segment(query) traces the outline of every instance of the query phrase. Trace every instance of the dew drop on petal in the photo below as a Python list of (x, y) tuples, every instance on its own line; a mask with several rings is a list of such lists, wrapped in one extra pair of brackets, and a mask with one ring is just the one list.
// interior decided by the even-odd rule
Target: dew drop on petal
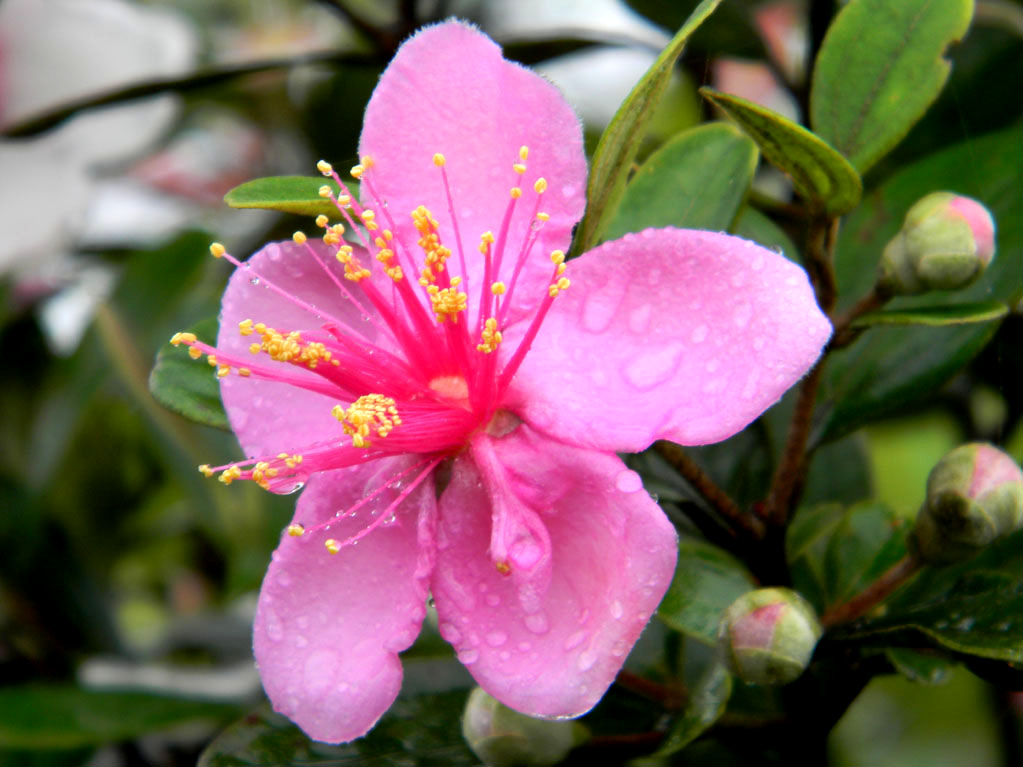
[(610, 604), (609, 609), (610, 614), (613, 619), (619, 620), (623, 617), (624, 609), (621, 601), (616, 599)]
[(698, 344), (706, 340), (709, 332), (708, 326), (704, 324), (701, 324), (692, 331), (691, 338), (691, 342)]
[(308, 639), (303, 635), (300, 634), (295, 636), (295, 640), (294, 640), (296, 647), (301, 648), (305, 648), (308, 644)]
[(284, 633), (283, 627), (279, 617), (274, 609), (265, 608), (266, 617), (265, 618), (265, 624), (266, 634), (272, 641), (277, 642), (283, 639)]
[(585, 650), (579, 654), (577, 662), (577, 667), (579, 671), (584, 672), (592, 668), (596, 661), (598, 656), (593, 650)]
[(634, 333), (639, 334), (645, 333), (648, 329), (651, 322), (652, 310), (649, 303), (644, 303), (630, 312), (628, 320), (629, 329)]
[(456, 626), (448, 622), (444, 622), (439, 625), (439, 631), (442, 637), (451, 644), (456, 644), (460, 641), (462, 637), (461, 633)]
[(464, 665), (470, 665), (476, 662), (479, 657), (479, 652), (474, 648), (466, 648), (458, 652), (457, 655), (458, 660)]
[(487, 604), (492, 607), (496, 607), (500, 605), (501, 599), (499, 595), (495, 593), (491, 593), (486, 596), (485, 600)]
[(505, 644), (509, 636), (503, 631), (492, 631), (485, 636), (487, 644), (493, 647), (499, 647)]
[(615, 484), (618, 490), (624, 493), (634, 493), (642, 488), (642, 480), (640, 476), (637, 472), (626, 469), (619, 472), (615, 480)]
[(549, 632), (549, 625), (545, 614), (542, 611), (527, 615), (524, 619), (524, 623), (527, 629), (534, 634), (541, 635)]
[(568, 651), (574, 649), (583, 643), (587, 637), (587, 631), (577, 631), (566, 639), (564, 646), (564, 650)]
[(678, 343), (670, 343), (658, 348), (645, 351), (632, 360), (624, 370), (623, 375), (630, 384), (640, 389), (649, 389), (665, 382), (675, 373), (681, 360), (684, 349), (683, 345)]

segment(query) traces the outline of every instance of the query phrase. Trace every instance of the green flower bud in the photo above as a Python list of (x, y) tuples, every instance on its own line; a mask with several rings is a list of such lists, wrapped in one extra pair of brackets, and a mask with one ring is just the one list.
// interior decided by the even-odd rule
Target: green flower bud
[(936, 192), (926, 196), (913, 205), (907, 213), (901, 231), (886, 245), (879, 267), (878, 288), (882, 292), (894, 295), (909, 295), (934, 290), (952, 290), (964, 287), (980, 276), (994, 256), (994, 221), (985, 207), (975, 200), (948, 192)]
[(588, 739), (589, 733), (583, 725), (575, 721), (536, 719), (515, 711), (498, 702), (478, 686), (470, 693), (462, 719), (462, 732), (464, 738), (474, 753), (486, 764), (495, 767), (544, 766), (559, 763), (572, 748)]
[(917, 557), (928, 564), (946, 564), (970, 557), (999, 537), (1023, 526), (1023, 472), (1009, 456), (989, 444), (973, 443), (958, 447), (942, 458), (930, 473), (927, 483), (927, 498), (919, 513), (909, 541)]
[(822, 629), (812, 606), (797, 592), (784, 588), (765, 588), (746, 593), (730, 605), (723, 615), (719, 629), (719, 647), (723, 650), (726, 662), (734, 674), (746, 682), (763, 685), (778, 685), (790, 683), (800, 676), (807, 666), (822, 633)]

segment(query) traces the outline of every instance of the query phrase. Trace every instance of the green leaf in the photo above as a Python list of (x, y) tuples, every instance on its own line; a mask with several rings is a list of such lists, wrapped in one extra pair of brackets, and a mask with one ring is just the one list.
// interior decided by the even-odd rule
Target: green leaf
[(946, 658), (909, 649), (899, 648), (890, 648), (885, 651), (885, 655), (899, 673), (911, 681), (927, 685), (940, 685), (948, 681), (953, 669), (953, 664)]
[[(319, 195), (319, 189), (326, 184), (330, 186), (336, 197), (339, 193), (338, 183), (322, 176), (315, 177), (295, 176), (279, 176), (254, 179), (238, 185), (225, 194), (224, 200), (230, 207), (242, 209), (267, 209), (296, 214), (315, 216), (323, 214), (335, 219), (341, 217), (335, 204)], [(348, 185), (352, 194), (357, 194), (357, 190)]]
[(851, 0), (837, 16), (826, 34), (815, 64), (811, 89), (810, 117), (815, 132), (847, 157), (862, 174), (904, 137), (939, 94), (950, 72), (950, 63), (941, 56), (950, 44), (963, 38), (973, 13), (973, 0)]
[(859, 202), (862, 192), (862, 183), (856, 171), (842, 155), (820, 138), (801, 126), (766, 108), (735, 96), (704, 87), (699, 92), (734, 120), (752, 137), (768, 160), (791, 177), (795, 190), (814, 208), (834, 216), (843, 214), (853, 209)]
[(605, 235), (609, 240), (650, 227), (673, 227), (725, 231), (731, 226), (748, 190), (757, 164), (758, 152), (752, 141), (733, 126), (723, 123), (710, 123), (681, 132), (647, 159), (629, 182), (617, 211)]
[(905, 555), (906, 547), (900, 519), (887, 506), (874, 502), (863, 502), (844, 508), (837, 504), (824, 504), (800, 509), (787, 531), (786, 550), (794, 587), (808, 599), (819, 612), (848, 599), (865, 588)]
[(721, 662), (713, 662), (706, 670), (692, 690), (690, 697), (681, 715), (674, 723), (665, 740), (655, 753), (653, 758), (671, 755), (680, 751), (713, 725), (725, 711), (732, 690), (733, 679)]
[(740, 212), (737, 222), (731, 229), (732, 233), (758, 243), (763, 246), (775, 250), (791, 260), (798, 262), (800, 252), (786, 232), (767, 216), (757, 209), (748, 205)]
[(601, 137), (593, 157), (587, 189), (587, 210), (573, 241), (572, 254), (578, 254), (590, 249), (599, 242), (622, 198), (631, 165), (636, 156), (646, 127), (670, 79), (675, 63), (690, 37), (705, 19), (717, 8), (722, 0), (702, 0), (650, 68), (636, 85), (622, 104)]
[[(993, 262), (978, 281), (962, 291), (929, 294), (919, 299), (899, 299), (891, 303), (893, 309), (996, 300), (1011, 303), (1023, 282), (1023, 197), (1020, 193), (1020, 171), (1005, 158), (1014, 157), (1023, 143), (1023, 124), (1012, 129), (972, 139), (924, 159), (899, 172), (867, 196), (861, 206), (844, 220), (836, 252), (836, 270), (840, 289), (839, 312), (846, 309), (873, 285), (877, 262), (886, 243), (898, 232), (905, 212), (915, 201), (936, 189), (951, 189), (982, 201), (991, 212), (997, 223), (997, 251)], [(831, 355), (825, 374), (819, 424), (812, 441), (832, 440), (874, 419), (920, 403), (923, 398), (946, 381), (982, 349), (999, 327), (995, 322), (935, 328), (897, 327), (869, 331), (850, 347)]]
[(270, 711), (269, 705), (262, 706), (231, 726), (213, 741), (200, 756), (197, 767), (261, 767), (299, 764), (305, 767), (336, 767), (340, 765), (373, 765), (377, 767), (455, 767), (475, 765), (479, 763), (462, 739), (459, 723), (466, 696), (465, 690), (406, 698), (400, 697), (374, 728), (364, 737), (346, 745), (332, 746), (312, 741), (285, 718)]
[(869, 639), (873, 642), (889, 641), (894, 646), (919, 643), (922, 637), (945, 649), (960, 653), (1016, 663), (1023, 663), (1023, 531), (1019, 531), (995, 543), (977, 557), (950, 567), (926, 569), (887, 603), (884, 614), (843, 631), (836, 636), (842, 639)]
[(734, 600), (755, 587), (754, 580), (741, 562), (717, 547), (699, 540), (684, 539), (679, 542), (679, 559), (673, 580), (658, 610), (658, 615), (668, 626), (709, 645), (715, 645), (721, 615)]
[(72, 749), (134, 738), (142, 734), (161, 731), (188, 723), (220, 721), (236, 716), (239, 710), (238, 705), (192, 700), (139, 692), (106, 692), (87, 690), (69, 685), (23, 685), (0, 688), (0, 747), (27, 749)]
[[(174, 346), (168, 343), (157, 354), (155, 365), (149, 377), (149, 388), (155, 399), (169, 409), (195, 422), (223, 429), (230, 428), (221, 400), (219, 383), (214, 370), (203, 360), (193, 360), (188, 354), (188, 347), (184, 345)], [(209, 318), (199, 322), (189, 330), (200, 340), (210, 345), (215, 345), (218, 327), (216, 318)]]
[(964, 304), (917, 307), (871, 312), (860, 317), (852, 324), (857, 327), (866, 327), (880, 325), (922, 325), (935, 327), (979, 323), (1000, 319), (1008, 314), (1010, 308), (1004, 302), (996, 300)]

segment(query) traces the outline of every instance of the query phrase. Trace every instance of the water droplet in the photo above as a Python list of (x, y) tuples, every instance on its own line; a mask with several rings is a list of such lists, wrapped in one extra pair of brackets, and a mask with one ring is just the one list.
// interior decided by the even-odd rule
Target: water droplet
[(958, 621), (954, 626), (955, 629), (963, 631), (969, 631), (975, 624), (975, 619), (971, 617), (965, 617)]
[(277, 577), (277, 581), (280, 586), (284, 588), (288, 588), (291, 585), (292, 581), (291, 575), (286, 572), (282, 571)]
[(590, 378), (593, 383), (598, 386), (604, 386), (607, 382), (607, 375), (603, 370), (595, 369), (590, 372)]
[(634, 471), (626, 469), (619, 472), (615, 480), (616, 487), (620, 492), (627, 493), (632, 493), (642, 489), (643, 485), (640, 475)]
[(754, 350), (760, 351), (764, 348), (765, 344), (765, 339), (761, 337), (756, 337), (753, 342), (753, 346)]
[(720, 361), (716, 358), (710, 360), (705, 366), (707, 373), (714, 373), (719, 369), (720, 365)]
[(308, 639), (303, 635), (300, 634), (295, 636), (295, 643), (296, 647), (301, 648), (305, 648), (308, 644)]
[(534, 634), (541, 635), (547, 633), (549, 629), (548, 621), (545, 614), (541, 611), (526, 616), (524, 622), (527, 629)]
[(747, 400), (752, 399), (757, 390), (757, 386), (759, 382), (760, 374), (758, 370), (754, 369), (749, 374), (741, 394), (742, 398)]
[(276, 643), (283, 639), (284, 633), (283, 627), (279, 617), (274, 609), (268, 609), (264, 604), (265, 620), (264, 624), (267, 637)]
[(613, 644), (610, 650), (611, 655), (615, 657), (621, 657), (626, 654), (628, 647), (627, 643), (623, 640), (619, 640)]
[(451, 644), (456, 644), (460, 641), (462, 637), (461, 633), (456, 626), (448, 622), (444, 622), (439, 625), (439, 631), (442, 637)]
[(746, 278), (746, 273), (740, 271), (733, 274), (730, 281), (732, 286), (735, 288), (741, 288), (745, 284)]
[(504, 631), (494, 631), (487, 634), (486, 637), (487, 644), (493, 647), (499, 647), (505, 644), (509, 636)]
[(562, 186), (561, 192), (563, 196), (567, 199), (574, 197), (577, 193), (577, 185), (567, 184)]
[(758, 271), (762, 269), (764, 265), (765, 260), (763, 254), (758, 252), (753, 260), (750, 265), (753, 271)]
[(612, 618), (616, 620), (620, 620), (625, 612), (621, 601), (615, 599), (609, 607), (609, 611)]
[(702, 388), (703, 393), (712, 394), (724, 388), (725, 383), (724, 379), (716, 378), (705, 383)]
[(300, 699), (296, 696), (292, 695), (287, 697), (285, 701), (284, 714), (289, 715), (297, 712), (300, 704)]
[(691, 342), (698, 344), (703, 342), (707, 338), (709, 331), (708, 325), (701, 324), (692, 331), (691, 338)]
[(485, 600), (487, 604), (492, 607), (496, 607), (500, 605), (501, 599), (499, 595), (495, 593), (491, 593), (486, 596)]
[(593, 667), (598, 657), (596, 653), (591, 650), (585, 650), (579, 654), (577, 662), (577, 667), (579, 671), (584, 672)]
[(309, 655), (303, 667), (302, 677), (305, 691), (312, 697), (318, 696), (328, 688), (336, 684), (336, 671), (342, 665), (336, 653), (329, 650), (319, 650)]
[(296, 623), (299, 629), (306, 630), (309, 626), (310, 622), (308, 616), (302, 615), (296, 619)]
[(644, 303), (630, 312), (628, 320), (629, 329), (634, 333), (641, 334), (647, 331), (651, 322), (652, 309), (650, 303)]
[(458, 660), (464, 665), (470, 665), (476, 662), (479, 657), (479, 651), (473, 648), (466, 648), (458, 652), (457, 655)]
[(737, 328), (745, 328), (751, 321), (753, 314), (753, 310), (752, 305), (748, 302), (742, 302), (736, 309), (733, 315), (733, 321)]
[(500, 652), (499, 656), (502, 661), (507, 661), (511, 658), (511, 653), (505, 650)]
[(566, 639), (564, 646), (564, 650), (568, 651), (574, 649), (583, 643), (587, 637), (587, 631), (577, 631)]
[(517, 646), (520, 651), (525, 652), (529, 651), (532, 646), (530, 642), (526, 641), (522, 641)]
[(682, 358), (684, 347), (680, 342), (666, 344), (657, 348), (644, 351), (634, 358), (624, 370), (623, 375), (629, 383), (640, 389), (650, 389), (666, 381), (675, 373)]

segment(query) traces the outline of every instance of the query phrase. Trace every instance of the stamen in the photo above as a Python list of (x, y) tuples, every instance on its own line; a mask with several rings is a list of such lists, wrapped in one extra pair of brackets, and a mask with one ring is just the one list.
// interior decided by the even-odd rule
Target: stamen
[(386, 437), (395, 427), (401, 424), (395, 401), (388, 397), (378, 394), (369, 394), (360, 397), (346, 410), (339, 405), (334, 406), (332, 413), (343, 425), (344, 434), (352, 436), (352, 446), (360, 448), (368, 447), (372, 444), (367, 438), (372, 430), (381, 438)]

